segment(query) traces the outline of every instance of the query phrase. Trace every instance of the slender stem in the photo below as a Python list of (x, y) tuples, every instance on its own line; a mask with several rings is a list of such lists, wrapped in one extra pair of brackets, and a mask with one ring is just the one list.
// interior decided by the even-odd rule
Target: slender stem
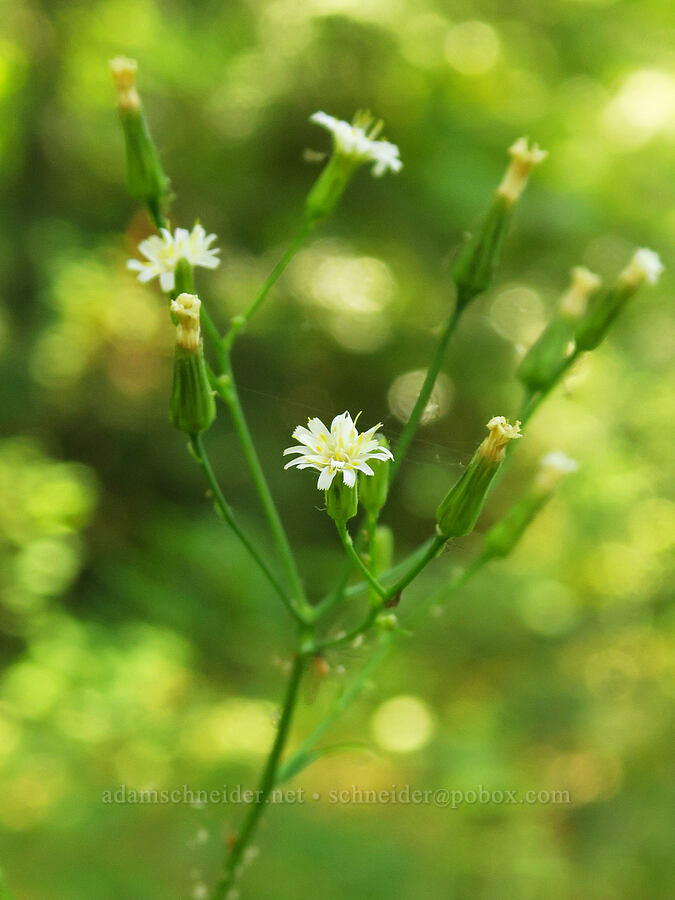
[(393, 481), (414, 437), (425, 409), (428, 403), (444, 360), (449, 342), (457, 326), (461, 313), (458, 303), (450, 316), (430, 363), (419, 395), (394, 451), (394, 459), (390, 471), (390, 481)]
[[(280, 769), (277, 780), (279, 784), (301, 771), (313, 761), (311, 752), (321, 738), (361, 693), (373, 674), (386, 658), (400, 637), (400, 632), (391, 631), (380, 634), (378, 644), (372, 655), (345, 690), (339, 694), (327, 714)], [(406, 621), (407, 625), (419, 620), (435, 606), (447, 600), (449, 596), (467, 583), (489, 560), (488, 554), (481, 554), (447, 585), (427, 598), (416, 611), (414, 615)]]
[[(353, 599), (368, 590), (368, 582), (362, 581), (348, 587), (347, 584), (353, 568), (350, 561), (350, 565), (345, 567), (342, 577), (335, 589), (325, 596), (314, 608), (314, 616), (315, 620), (319, 619), (339, 601), (343, 595), (346, 599)], [(379, 575), (379, 579), (382, 584), (389, 579), (398, 577), (423, 555), (426, 554), (434, 538), (430, 538), (403, 560)]]
[(337, 697), (327, 714), (279, 770), (277, 778), (277, 784), (281, 784), (306, 767), (312, 760), (310, 753), (317, 743), (352, 702), (361, 692), (367, 683), (370, 677), (386, 656), (394, 639), (394, 632), (385, 632), (380, 634), (377, 648), (349, 685)]
[(346, 551), (352, 561), (361, 571), (370, 585), (383, 601), (387, 600), (387, 591), (378, 581), (368, 568), (355, 548), (351, 537), (344, 522), (336, 522), (336, 527), (341, 540)]
[(277, 772), (280, 760), (288, 735), (298, 697), (299, 688), (302, 680), (306, 657), (301, 653), (297, 653), (294, 659), (289, 678), (276, 736), (265, 765), (254, 800), (248, 807), (242, 826), (226, 858), (224, 876), (214, 890), (213, 900), (222, 900), (234, 883), (238, 874), (237, 869), (245, 851), (254, 835), (259, 820), (268, 803), (269, 797), (277, 779)]
[[(350, 556), (353, 554), (360, 562), (360, 567), (367, 575), (367, 579), (380, 594), (381, 600), (377, 605), (371, 605), (367, 615), (361, 623), (340, 637), (321, 642), (316, 648), (320, 651), (346, 645), (367, 631), (373, 624), (382, 610), (386, 607), (387, 603), (393, 599), (425, 568), (427, 564), (437, 556), (439, 551), (446, 544), (446, 539), (436, 535), (428, 545), (423, 555), (412, 564), (407, 572), (391, 587), (384, 589), (368, 570), (352, 546)], [(349, 554), (348, 543), (351, 544), (351, 538), (343, 525), (342, 527), (348, 541), (340, 534), (345, 548)]]
[(253, 480), (290, 582), (294, 596), (294, 607), (298, 616), (304, 621), (311, 620), (311, 612), (306, 600), (298, 568), (280, 516), (270, 490), (255, 447), (241, 404), (227, 357), (225, 363), (227, 370), (225, 374), (216, 380), (216, 389), (229, 408), (240, 443)]
[[(378, 516), (368, 513), (367, 518), (368, 551), (369, 557), (369, 570), (374, 576), (378, 575), (375, 556), (375, 548)], [(370, 596), (370, 600), (371, 604), (377, 604), (377, 596), (373, 589), (371, 589)]]
[(286, 592), (251, 539), (246, 534), (237, 522), (233, 512), (223, 494), (214, 472), (200, 434), (196, 434), (190, 437), (191, 444), (195, 457), (204, 471), (215, 502), (223, 517), (253, 558), (288, 608), (297, 615)]
[(269, 292), (312, 231), (312, 223), (306, 220), (296, 234), (287, 250), (276, 265), (256, 297), (243, 314), (235, 317), (232, 321), (229, 329), (224, 338), (225, 349), (229, 351), (240, 331), (245, 328), (251, 318), (263, 302)]

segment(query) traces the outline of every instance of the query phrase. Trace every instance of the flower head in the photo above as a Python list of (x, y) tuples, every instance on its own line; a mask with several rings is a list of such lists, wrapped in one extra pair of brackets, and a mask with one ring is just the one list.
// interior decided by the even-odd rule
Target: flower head
[(399, 150), (397, 146), (385, 140), (377, 139), (384, 125), (381, 120), (375, 121), (368, 112), (358, 112), (351, 124), (320, 111), (311, 115), (310, 120), (332, 133), (335, 152), (350, 159), (357, 165), (373, 162), (373, 174), (378, 178), (387, 171), (398, 172), (402, 167), (402, 162), (399, 157)]
[(329, 430), (319, 418), (309, 418), (307, 427), (299, 426), (293, 431), (293, 436), (300, 444), (286, 449), (283, 455), (300, 454), (287, 464), (285, 468), (296, 466), (300, 469), (311, 468), (321, 472), (316, 486), (321, 490), (328, 490), (337, 474), (341, 472), (344, 484), (352, 488), (356, 483), (356, 474), (357, 470), (368, 476), (373, 476), (373, 470), (368, 464), (368, 460), (380, 460), (393, 459), (391, 452), (385, 447), (381, 445), (374, 435), (381, 426), (380, 423), (362, 433), (357, 432), (356, 423), (347, 411), (333, 419)]
[(640, 248), (635, 253), (629, 263), (620, 275), (621, 280), (633, 286), (638, 286), (644, 282), (651, 284), (657, 283), (664, 268), (664, 266), (656, 252), (646, 248)]
[(487, 424), (489, 435), (484, 440), (480, 446), (479, 451), (488, 460), (499, 463), (505, 458), (505, 449), (509, 442), (522, 437), (520, 429), (520, 422), (518, 421), (512, 426), (504, 416), (493, 417)]
[(173, 234), (168, 229), (161, 229), (160, 235), (153, 235), (140, 243), (138, 249), (147, 261), (132, 259), (127, 262), (127, 268), (138, 272), (138, 279), (142, 282), (147, 282), (158, 276), (163, 291), (168, 292), (175, 288), (175, 268), (180, 260), (184, 259), (192, 265), (214, 269), (221, 263), (217, 256), (220, 250), (209, 247), (216, 238), (216, 234), (207, 234), (202, 225), (196, 224), (191, 232), (183, 228), (177, 228)]

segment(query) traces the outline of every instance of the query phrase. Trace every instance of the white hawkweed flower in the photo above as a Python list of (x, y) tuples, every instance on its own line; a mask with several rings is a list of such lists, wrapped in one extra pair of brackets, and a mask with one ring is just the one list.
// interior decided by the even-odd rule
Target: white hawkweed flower
[(336, 475), (341, 472), (344, 485), (351, 488), (356, 484), (357, 470), (371, 477), (374, 471), (368, 464), (368, 460), (382, 460), (393, 459), (391, 452), (380, 444), (375, 434), (381, 426), (381, 422), (366, 431), (359, 433), (356, 428), (356, 420), (346, 411), (334, 418), (329, 429), (319, 418), (309, 418), (307, 427), (299, 426), (293, 431), (293, 438), (301, 443), (285, 450), (283, 455), (300, 454), (286, 465), (286, 469), (295, 466), (300, 469), (311, 468), (320, 472), (317, 484), (318, 489), (325, 491), (329, 489)]
[(620, 275), (620, 280), (632, 286), (638, 286), (645, 281), (650, 284), (656, 284), (664, 270), (664, 266), (656, 252), (646, 248), (640, 248), (635, 253), (629, 263)]
[(162, 291), (169, 292), (175, 288), (175, 268), (180, 260), (184, 259), (192, 265), (213, 269), (217, 268), (220, 263), (218, 257), (219, 249), (210, 246), (216, 238), (216, 234), (207, 234), (202, 225), (196, 224), (191, 232), (183, 228), (176, 228), (173, 234), (163, 227), (158, 235), (153, 235), (140, 243), (138, 248), (140, 253), (145, 257), (146, 261), (131, 259), (127, 262), (127, 268), (138, 273), (138, 280), (144, 283), (158, 277)]
[(338, 119), (320, 111), (311, 115), (310, 120), (324, 128), (332, 134), (335, 152), (350, 159), (356, 165), (373, 162), (372, 174), (379, 178), (388, 171), (397, 172), (402, 168), (398, 146), (383, 139), (377, 139), (383, 128), (382, 120), (375, 121), (368, 112), (358, 112), (351, 123)]
[(564, 477), (577, 471), (579, 467), (578, 462), (566, 454), (562, 451), (554, 451), (545, 455), (540, 461), (539, 469), (535, 481), (535, 488), (539, 491), (547, 493), (552, 493)]

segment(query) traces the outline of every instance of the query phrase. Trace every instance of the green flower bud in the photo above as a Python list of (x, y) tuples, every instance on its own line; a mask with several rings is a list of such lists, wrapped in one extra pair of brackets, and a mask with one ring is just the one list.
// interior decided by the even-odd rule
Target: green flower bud
[(345, 523), (356, 515), (358, 507), (358, 488), (356, 483), (351, 487), (344, 484), (342, 476), (339, 471), (326, 492), (326, 509), (330, 517), (334, 519), (337, 523)]
[(458, 308), (462, 309), (476, 296), (486, 290), (492, 282), (499, 259), (504, 238), (507, 232), (513, 208), (524, 188), (532, 168), (546, 158), (546, 153), (538, 148), (536, 144), (529, 150), (527, 138), (520, 138), (509, 150), (511, 161), (489, 209), (478, 230), (461, 248), (451, 270), (451, 275), (456, 286)]
[(467, 468), (447, 494), (437, 510), (437, 530), (442, 537), (449, 539), (466, 535), (472, 531), (483, 507), (489, 487), (505, 456), (505, 448), (510, 441), (521, 437), (519, 422), (511, 426), (504, 417), (495, 417), (487, 423), (489, 434), (478, 448)]
[[(388, 493), (391, 463), (390, 459), (383, 460), (371, 459), (369, 463), (374, 473), (372, 476), (360, 472), (359, 479), (359, 499), (362, 506), (370, 515), (376, 516), (385, 505)], [(384, 435), (378, 435), (377, 438), (380, 445), (389, 450), (389, 445)]]
[(394, 537), (392, 529), (387, 526), (378, 526), (375, 533), (374, 545), (371, 549), (371, 553), (373, 558), (373, 570), (377, 573), (383, 572), (387, 570), (392, 566), (394, 554)]
[(577, 350), (585, 352), (593, 350), (600, 344), (609, 329), (628, 301), (645, 281), (654, 285), (659, 279), (663, 266), (657, 254), (645, 248), (638, 250), (620, 275), (615, 285), (600, 295), (592, 305), (588, 312), (581, 320), (576, 330), (575, 338)]
[(149, 130), (136, 87), (137, 64), (135, 60), (118, 57), (109, 62), (117, 92), (119, 113), (125, 138), (127, 169), (127, 187), (131, 196), (145, 203), (148, 207), (154, 222), (159, 227), (163, 224), (161, 208), (169, 189), (169, 181), (163, 170), (159, 156)]
[(535, 517), (551, 498), (559, 481), (567, 474), (577, 470), (577, 463), (559, 451), (549, 454), (542, 459), (539, 472), (533, 484), (523, 497), (514, 503), (501, 520), (486, 533), (484, 547), (486, 555), (490, 557), (505, 557), (513, 550)]
[(200, 331), (200, 300), (196, 295), (181, 293), (171, 304), (171, 309), (177, 320), (176, 345), (174, 359), (174, 376), (170, 407), (171, 419), (176, 428), (192, 435), (208, 429), (215, 418), (216, 410), (213, 392), (210, 385), (204, 357)]
[(562, 298), (555, 316), (523, 359), (518, 370), (518, 376), (522, 383), (532, 390), (543, 390), (550, 386), (556, 378), (568, 354), (568, 348), (574, 337), (575, 329), (579, 320), (585, 313), (589, 295), (599, 287), (601, 279), (585, 268), (576, 266), (572, 271), (572, 280), (569, 288)]

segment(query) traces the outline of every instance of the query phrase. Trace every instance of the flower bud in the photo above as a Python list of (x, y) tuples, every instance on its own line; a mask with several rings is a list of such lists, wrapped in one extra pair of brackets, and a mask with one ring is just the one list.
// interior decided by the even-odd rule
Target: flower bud
[(505, 557), (512, 551), (536, 515), (550, 500), (559, 482), (567, 474), (577, 470), (577, 463), (561, 452), (547, 454), (541, 461), (539, 471), (532, 485), (525, 495), (513, 504), (501, 520), (486, 533), (484, 548), (487, 557)]
[(379, 573), (386, 571), (392, 566), (394, 555), (394, 537), (392, 529), (387, 526), (378, 526), (375, 533), (374, 545), (370, 550), (372, 558), (374, 572)]
[(656, 253), (643, 247), (636, 252), (613, 286), (599, 296), (579, 323), (576, 330), (575, 339), (577, 350), (585, 352), (595, 349), (601, 342), (614, 321), (627, 302), (644, 283), (655, 284), (658, 280), (664, 267)]
[(209, 428), (216, 415), (215, 401), (209, 380), (203, 353), (200, 329), (200, 300), (196, 295), (181, 293), (171, 304), (171, 310), (176, 319), (176, 345), (174, 359), (174, 375), (170, 409), (172, 422), (178, 429), (189, 434), (196, 434)]
[(146, 204), (157, 227), (161, 227), (163, 220), (161, 210), (163, 202), (169, 189), (169, 181), (162, 168), (159, 156), (151, 136), (136, 87), (136, 77), (137, 65), (136, 61), (122, 57), (117, 57), (110, 61), (110, 66), (117, 91), (118, 109), (125, 139), (127, 170), (127, 185), (130, 196)]
[[(370, 515), (376, 516), (384, 506), (388, 495), (391, 460), (387, 458), (382, 460), (372, 459), (370, 465), (373, 471), (373, 475), (361, 473), (359, 477), (359, 499), (362, 506)], [(384, 435), (378, 435), (377, 438), (380, 445), (389, 450), (389, 445)]]
[(556, 378), (567, 355), (569, 346), (574, 337), (575, 329), (579, 320), (585, 313), (589, 295), (595, 291), (601, 283), (599, 277), (583, 267), (574, 267), (570, 286), (561, 299), (558, 310), (549, 324), (522, 360), (518, 372), (518, 376), (522, 383), (533, 390), (542, 390), (550, 386)]
[(479, 446), (468, 467), (448, 493), (437, 510), (437, 529), (439, 534), (446, 539), (456, 538), (470, 533), (473, 529), (482, 509), (491, 483), (505, 457), (505, 449), (509, 442), (522, 436), (520, 432), (520, 421), (512, 425), (503, 417), (495, 417), (487, 423), (489, 434)]
[(351, 487), (346, 485), (338, 472), (338, 476), (334, 478), (330, 486), (326, 492), (326, 510), (329, 516), (334, 519), (337, 523), (345, 523), (356, 515), (358, 507), (358, 488), (356, 483)]
[(530, 151), (526, 138), (521, 138), (510, 148), (511, 162), (486, 215), (478, 229), (461, 248), (451, 270), (451, 275), (456, 286), (458, 308), (462, 309), (476, 296), (486, 290), (492, 282), (510, 220), (512, 208), (525, 187), (530, 171), (548, 155), (534, 144)]

